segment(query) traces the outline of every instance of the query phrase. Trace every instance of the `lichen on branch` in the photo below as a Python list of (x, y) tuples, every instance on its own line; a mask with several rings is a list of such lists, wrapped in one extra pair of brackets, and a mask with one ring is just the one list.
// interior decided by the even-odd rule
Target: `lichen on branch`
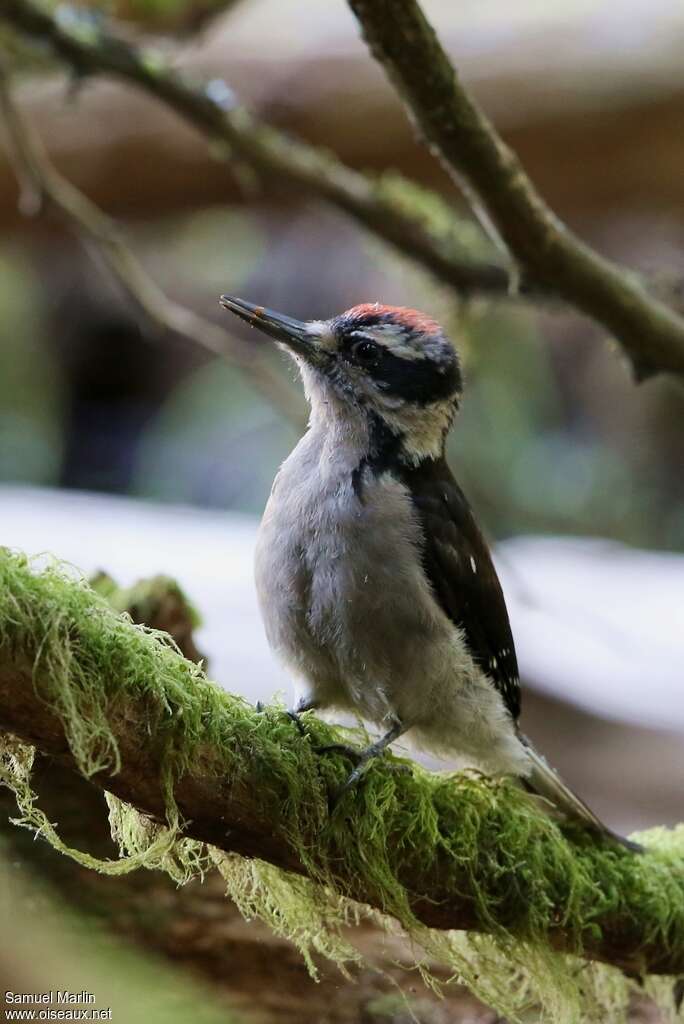
[[(515, 1019), (532, 992), (566, 1021), (602, 1004), (608, 986), (616, 1002), (627, 1000), (630, 983), (620, 971), (592, 964), (578, 973), (578, 957), (606, 961), (637, 975), (652, 975), (647, 983), (667, 999), (671, 983), (653, 976), (684, 973), (684, 829), (658, 829), (641, 837), (649, 851), (638, 857), (576, 831), (564, 834), (514, 782), (469, 773), (436, 774), (418, 768), (396, 773), (387, 760), (372, 766), (362, 786), (329, 814), (328, 797), (349, 770), (343, 757), (316, 753), (316, 748), (340, 737), (329, 725), (307, 715), (307, 736), (302, 738), (278, 706), (261, 713), (208, 681), (198, 666), (182, 657), (169, 638), (121, 616), (78, 575), (50, 562), (37, 569), (24, 556), (0, 550), (0, 725), (5, 731), (1, 780), (16, 793), (21, 823), (38, 830), (61, 851), (96, 869), (114, 874), (142, 866), (165, 870), (180, 881), (218, 865), (235, 900), (247, 915), (259, 915), (296, 942), (306, 957), (319, 950), (341, 963), (355, 955), (342, 928), (370, 906), (395, 920), (425, 950), (444, 961), (485, 1000)], [(101, 861), (66, 847), (35, 801), (30, 779), (32, 746), (70, 765), (107, 791), (114, 834), (124, 854), (121, 860)]]

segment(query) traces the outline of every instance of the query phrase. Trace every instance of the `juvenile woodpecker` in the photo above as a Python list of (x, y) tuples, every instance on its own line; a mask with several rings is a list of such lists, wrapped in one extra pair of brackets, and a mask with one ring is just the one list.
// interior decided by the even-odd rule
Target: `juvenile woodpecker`
[(561, 813), (605, 834), (610, 832), (558, 776), (519, 730), (520, 690), (516, 654), (503, 593), (486, 544), (466, 499), (445, 460), (445, 439), (460, 405), (463, 382), (457, 351), (435, 320), (414, 310), (375, 303), (356, 306), (329, 320), (302, 322), (225, 294), (220, 304), (279, 343), (296, 361), (311, 409), (309, 427), (276, 476), (259, 532), (255, 569), (258, 597), (268, 641), (301, 685), (293, 714), (331, 707), (351, 712), (385, 730), (381, 739), (357, 755), (358, 763), (347, 784), (355, 783), (368, 760), (409, 730), (416, 744), (439, 755), (460, 754), (489, 772), (516, 775), (533, 791), (551, 801)]

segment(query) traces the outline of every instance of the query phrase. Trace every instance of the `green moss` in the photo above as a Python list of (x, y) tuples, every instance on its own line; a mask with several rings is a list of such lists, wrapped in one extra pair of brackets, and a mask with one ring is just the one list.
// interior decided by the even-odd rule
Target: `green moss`
[(489, 241), (477, 222), (456, 214), (451, 204), (445, 201), (439, 193), (422, 187), (395, 171), (385, 171), (375, 180), (376, 196), (396, 206), (404, 215), (418, 219), (426, 231), (437, 241), (442, 243), (453, 255), (456, 260), (477, 264), (484, 260), (501, 262), (501, 257)]
[(119, 586), (113, 578), (104, 572), (99, 572), (88, 581), (94, 591), (104, 597), (111, 608), (118, 612), (129, 611), (137, 622), (149, 622), (158, 615), (160, 605), (172, 599), (180, 608), (194, 630), (202, 625), (201, 615), (175, 580), (165, 575), (160, 575), (147, 579), (141, 579), (131, 586), (123, 588)]
[[(72, 752), (83, 774), (119, 769), (119, 750), (107, 715), (125, 699), (146, 710), (147, 726), (164, 751), (161, 770), (167, 802), (166, 823), (155, 823), (110, 796), (111, 829), (123, 852), (120, 860), (102, 861), (66, 847), (36, 804), (30, 781), (32, 750), (7, 736), (2, 749), (0, 780), (14, 791), (21, 815), (17, 822), (37, 830), (60, 851), (97, 870), (118, 874), (141, 866), (166, 870), (179, 882), (217, 866), (245, 917), (258, 916), (296, 943), (314, 972), (313, 953), (322, 953), (341, 965), (358, 958), (343, 929), (368, 910), (351, 901), (352, 892), (367, 892), (415, 941), (417, 967), (432, 981), (425, 965), (432, 956), (452, 966), (456, 978), (514, 1021), (540, 1001), (547, 1020), (615, 1020), (626, 1005), (632, 984), (617, 971), (551, 953), (550, 937), (561, 925), (577, 955), (600, 931), (602, 921), (617, 919), (642, 930), (643, 940), (676, 950), (684, 947), (684, 828), (655, 830), (643, 837), (650, 851), (640, 858), (576, 834), (573, 843), (511, 780), (489, 779), (477, 773), (435, 774), (414, 766), (407, 772), (391, 771), (391, 759), (373, 766), (357, 792), (348, 795), (332, 817), (328, 815), (327, 794), (349, 768), (341, 757), (316, 755), (312, 747), (340, 738), (338, 732), (309, 715), (307, 724), (310, 739), (302, 739), (277, 707), (258, 715), (251, 706), (207, 681), (198, 667), (180, 656), (167, 636), (136, 625), (117, 613), (76, 574), (51, 561), (36, 572), (26, 558), (0, 549), (0, 648), (32, 657), (41, 694), (61, 716)], [(256, 860), (247, 860), (184, 838), (173, 796), (175, 781), (208, 749), (217, 755), (216, 771), (236, 787), (248, 784), (262, 811), (297, 851), (311, 877), (304, 880)], [(414, 918), (408, 890), (439, 872), (444, 892), (472, 893), (473, 913), (486, 934), (431, 931)], [(647, 982), (662, 1002), (671, 1004), (671, 978)]]

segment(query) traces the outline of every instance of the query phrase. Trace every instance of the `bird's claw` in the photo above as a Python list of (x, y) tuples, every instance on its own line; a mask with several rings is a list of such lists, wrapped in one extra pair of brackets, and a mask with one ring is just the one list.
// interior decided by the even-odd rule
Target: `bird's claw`
[(314, 748), (315, 753), (319, 754), (332, 753), (337, 753), (342, 755), (349, 759), (357, 766), (367, 759), (364, 756), (365, 752), (342, 743), (334, 743)]
[[(307, 735), (305, 727), (301, 720), (298, 712), (293, 709), (287, 709), (285, 712), (286, 716), (294, 723), (301, 736), (305, 736)], [(265, 713), (266, 707), (260, 700), (255, 703), (255, 710), (257, 714)]]
[[(371, 762), (384, 753), (386, 748), (375, 744), (362, 750), (338, 743), (316, 748), (316, 753), (325, 753), (330, 752), (342, 754), (354, 763), (355, 767), (342, 785), (332, 792), (329, 798), (329, 812), (333, 812), (344, 795), (353, 789), (362, 778)], [(389, 770), (405, 773), (412, 771), (408, 765), (389, 760), (386, 764)]]
[(359, 762), (347, 778), (344, 783), (330, 794), (329, 801), (329, 811), (331, 814), (335, 810), (342, 798), (356, 786), (361, 779), (371, 758), (368, 758)]
[(289, 708), (286, 712), (287, 717), (294, 723), (301, 737), (305, 737), (307, 734), (306, 729), (297, 711)]

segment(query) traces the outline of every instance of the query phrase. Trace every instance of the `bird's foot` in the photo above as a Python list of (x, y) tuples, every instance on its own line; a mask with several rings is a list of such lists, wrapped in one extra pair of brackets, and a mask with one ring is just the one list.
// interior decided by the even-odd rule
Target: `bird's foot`
[(286, 712), (287, 717), (294, 723), (301, 737), (305, 737), (307, 734), (306, 729), (300, 717), (300, 713), (294, 709), (288, 709)]
[[(313, 709), (316, 705), (308, 702), (304, 703), (300, 702), (295, 708), (286, 710), (285, 714), (295, 725), (301, 737), (307, 736), (306, 727), (301, 720), (300, 715), (305, 711)], [(257, 701), (255, 705), (255, 709), (257, 713), (262, 713), (266, 710), (265, 706), (261, 701)]]
[(367, 751), (357, 752), (357, 761), (356, 765), (345, 781), (332, 795), (329, 803), (330, 811), (334, 811), (340, 801), (345, 795), (356, 787), (365, 773), (370, 762), (382, 752), (375, 752), (369, 753)]
[[(347, 757), (356, 765), (345, 781), (330, 797), (330, 812), (334, 810), (344, 795), (355, 787), (361, 779), (370, 763), (384, 752), (393, 741), (405, 730), (398, 720), (387, 733), (376, 742), (361, 750), (341, 744), (332, 744), (322, 748), (318, 748), (318, 752), (335, 752), (340, 753)], [(398, 765), (395, 767), (405, 770), (406, 766)]]
[(365, 751), (342, 743), (334, 743), (313, 748), (316, 754), (336, 753), (341, 754), (357, 765), (363, 762)]
[[(333, 753), (337, 753), (342, 755), (349, 759), (357, 767), (366, 763), (371, 760), (375, 756), (379, 756), (383, 751), (381, 750), (366, 756), (367, 751), (363, 750), (340, 743), (336, 743), (313, 748), (315, 753), (320, 754)], [(411, 772), (410, 766), (404, 763), (391, 761), (386, 765), (390, 770), (405, 774)]]

